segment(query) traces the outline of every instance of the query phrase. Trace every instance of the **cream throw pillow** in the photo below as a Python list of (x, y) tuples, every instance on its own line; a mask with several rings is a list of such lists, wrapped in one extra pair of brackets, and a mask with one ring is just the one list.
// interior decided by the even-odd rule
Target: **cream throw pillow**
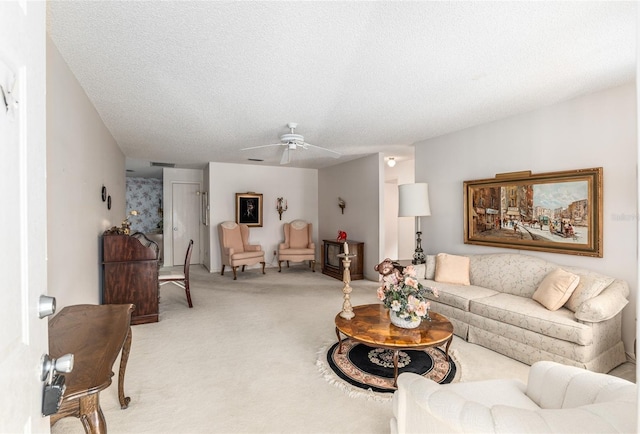
[(580, 279), (578, 275), (571, 273), (560, 268), (558, 268), (547, 274), (534, 293), (532, 298), (541, 304), (549, 310), (555, 311), (562, 307), (569, 298), (577, 286)]
[(436, 256), (435, 279), (433, 279), (437, 282), (466, 285), (470, 285), (469, 274), (470, 261), (469, 257), (452, 255), (444, 253), (441, 253)]
[(588, 300), (597, 296), (614, 281), (613, 277), (594, 275), (581, 275), (579, 283), (565, 304), (567, 308), (576, 313), (581, 305)]

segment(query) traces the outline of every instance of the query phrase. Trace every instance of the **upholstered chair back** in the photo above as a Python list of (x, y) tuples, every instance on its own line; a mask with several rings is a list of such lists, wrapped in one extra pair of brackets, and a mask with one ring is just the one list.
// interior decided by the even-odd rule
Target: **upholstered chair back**
[(244, 245), (241, 232), (241, 227), (237, 223), (228, 221), (229, 222), (224, 222), (220, 225), (220, 229), (222, 245), (227, 248), (233, 248), (235, 252), (240, 252), (244, 251)]
[(302, 248), (308, 248), (309, 244), (312, 240), (311, 236), (312, 232), (312, 224), (299, 220), (295, 220), (290, 223), (285, 223), (284, 227), (285, 239), (285, 243), (289, 245), (291, 249)]

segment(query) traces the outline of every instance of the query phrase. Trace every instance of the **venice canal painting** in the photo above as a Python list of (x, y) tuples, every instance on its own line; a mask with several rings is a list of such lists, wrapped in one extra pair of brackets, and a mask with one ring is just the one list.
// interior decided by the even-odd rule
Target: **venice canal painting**
[(532, 179), (514, 181), (497, 179), (465, 182), (465, 243), (474, 244), (497, 245), (503, 247), (550, 251), (598, 256), (600, 240), (599, 219), (601, 196), (601, 170), (591, 169), (596, 170), (595, 177), (583, 175), (581, 170), (574, 181), (569, 177), (556, 176), (536, 182)]

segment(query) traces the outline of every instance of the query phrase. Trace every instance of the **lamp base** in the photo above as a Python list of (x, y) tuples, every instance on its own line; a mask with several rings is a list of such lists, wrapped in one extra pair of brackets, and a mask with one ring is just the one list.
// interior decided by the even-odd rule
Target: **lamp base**
[(422, 264), (426, 263), (426, 257), (421, 246), (421, 231), (417, 231), (419, 232), (416, 232), (416, 247), (415, 252), (413, 256), (412, 264), (416, 265), (418, 264)]
[(426, 263), (426, 257), (423, 252), (418, 252), (416, 251), (413, 256), (412, 264), (416, 265), (418, 264), (422, 264)]

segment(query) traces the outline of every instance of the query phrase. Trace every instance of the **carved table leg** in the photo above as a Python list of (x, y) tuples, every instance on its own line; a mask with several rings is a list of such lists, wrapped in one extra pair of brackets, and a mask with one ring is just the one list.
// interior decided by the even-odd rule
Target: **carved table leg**
[(394, 381), (393, 385), (396, 389), (397, 387), (398, 367), (398, 364), (399, 350), (393, 350), (393, 355), (394, 375)]
[(342, 341), (340, 337), (339, 330), (337, 327), (335, 329), (339, 344), (338, 354), (342, 354)]
[(453, 338), (453, 333), (450, 338), (448, 340), (446, 344), (446, 345), (445, 351), (446, 359), (448, 362), (450, 361), (449, 354), (448, 355), (449, 348)]
[(118, 395), (121, 407), (121, 409), (125, 409), (129, 407), (130, 397), (125, 397), (124, 388), (124, 380), (126, 368), (130, 351), (132, 337), (131, 328), (130, 326), (128, 330), (127, 336), (123, 345), (121, 356), (119, 372), (118, 385)]
[(99, 392), (82, 397), (79, 399), (80, 411), (80, 418), (83, 425), (84, 429), (87, 434), (106, 434), (107, 430), (105, 418), (100, 406), (99, 399)]

